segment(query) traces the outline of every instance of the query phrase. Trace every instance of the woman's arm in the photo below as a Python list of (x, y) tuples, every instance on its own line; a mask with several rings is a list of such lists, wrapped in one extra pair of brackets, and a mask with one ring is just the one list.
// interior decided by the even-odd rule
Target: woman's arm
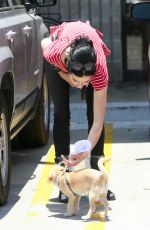
[(94, 90), (94, 104), (93, 102), (94, 109), (93, 107), (94, 115), (94, 119), (93, 124), (90, 131), (88, 136), (88, 140), (90, 141), (92, 145), (92, 149), (94, 148), (97, 143), (102, 131), (104, 122), (105, 113), (106, 109), (107, 95), (107, 87), (104, 88), (104, 89), (97, 91)]
[[(102, 131), (104, 122), (105, 113), (106, 109), (107, 93), (107, 87), (104, 88), (104, 89), (97, 91), (94, 90), (94, 105), (93, 103), (94, 109), (94, 119), (93, 124), (90, 131), (88, 136), (88, 140), (90, 141), (92, 146), (91, 150), (94, 148), (97, 143)], [(83, 153), (76, 154), (76, 153), (71, 155), (68, 161), (63, 155), (62, 157), (63, 161), (69, 166), (74, 166), (78, 164), (87, 157), (88, 157), (89, 153), (90, 152), (81, 152)]]

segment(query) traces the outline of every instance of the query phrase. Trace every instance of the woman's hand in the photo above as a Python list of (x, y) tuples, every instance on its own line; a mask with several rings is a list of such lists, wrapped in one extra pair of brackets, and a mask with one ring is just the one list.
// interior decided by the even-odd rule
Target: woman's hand
[(78, 164), (86, 158), (88, 157), (89, 153), (90, 152), (84, 152), (80, 153), (74, 154), (76, 153), (74, 153), (69, 156), (69, 159), (65, 158), (64, 155), (61, 155), (63, 161), (66, 165), (70, 167), (78, 165)]
[(75, 166), (85, 159), (86, 158), (88, 157), (91, 151), (92, 146), (90, 141), (88, 140), (79, 140), (81, 141), (77, 141), (74, 145), (74, 152), (70, 154), (69, 159), (66, 159), (63, 155), (61, 156), (64, 162), (67, 166)]

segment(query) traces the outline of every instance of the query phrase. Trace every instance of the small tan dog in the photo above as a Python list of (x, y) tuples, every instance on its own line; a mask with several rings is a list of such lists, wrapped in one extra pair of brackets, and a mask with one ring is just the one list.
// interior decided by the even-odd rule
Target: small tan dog
[(106, 159), (102, 157), (98, 160), (98, 161), (98, 166), (100, 170), (100, 171), (93, 169), (81, 169), (76, 171), (70, 172), (66, 172), (66, 167), (60, 163), (56, 165), (54, 169), (48, 178), (48, 181), (53, 183), (58, 186), (61, 191), (69, 198), (67, 206), (67, 213), (65, 213), (65, 216), (71, 216), (77, 214), (79, 210), (79, 206), (80, 200), (82, 194), (88, 194), (89, 198), (89, 208), (88, 212), (85, 216), (81, 216), (83, 220), (87, 220), (91, 218), (92, 214), (95, 210), (95, 204), (97, 199), (99, 199), (102, 204), (104, 205), (105, 211), (105, 216), (107, 216), (109, 208), (109, 205), (106, 196), (107, 196), (108, 188), (108, 174), (103, 164), (111, 159)]

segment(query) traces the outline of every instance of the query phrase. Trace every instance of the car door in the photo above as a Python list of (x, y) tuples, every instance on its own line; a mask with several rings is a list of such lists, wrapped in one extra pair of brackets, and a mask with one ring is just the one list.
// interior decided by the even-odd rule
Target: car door
[(39, 93), (40, 88), (41, 88), (43, 73), (43, 57), (41, 47), (41, 40), (46, 36), (46, 32), (48, 35), (48, 30), (45, 25), (42, 18), (38, 16), (38, 15), (34, 13), (29, 11), (29, 14), (30, 18), (27, 24), (26, 31), (27, 35), (26, 45), (27, 71), (27, 75), (26, 90), (28, 95), (29, 95), (27, 103), (26, 101), (25, 110), (29, 112), (35, 105), (36, 98)]
[[(25, 82), (26, 78), (25, 67), (26, 66), (25, 59), (26, 52), (25, 51), (25, 38), (23, 33), (22, 32), (22, 28), (23, 28), (25, 24), (25, 20), (23, 16), (26, 12), (24, 8), (20, 8), (19, 1), (17, 1), (17, 3), (10, 5), (11, 10), (3, 17), (4, 23), (6, 42), (6, 43), (10, 48), (12, 52), (13, 56), (13, 69), (15, 84), (15, 104), (17, 105), (25, 96)], [(9, 0), (10, 4), (11, 0)]]
[(40, 43), (40, 41), (38, 41), (38, 33), (39, 33), (36, 27), (36, 20), (34, 20), (34, 16), (35, 17), (33, 12), (28, 12), (28, 20), (26, 23), (25, 27), (23, 28), (23, 32), (26, 38), (26, 93), (28, 96), (28, 97), (25, 104), (25, 110), (27, 114), (33, 107), (34, 107), (37, 95), (39, 91), (39, 81), (43, 80), (40, 72), (42, 68), (42, 66), (40, 62), (39, 61), (39, 52), (41, 52)]
[[(24, 6), (25, 5), (21, 5), (21, 0), (17, 0), (12, 2), (12, 6), (13, 10), (11, 11), (10, 16), (7, 20), (7, 28), (5, 29), (6, 39), (11, 49), (14, 56), (13, 63), (13, 67), (15, 82), (15, 112), (13, 121), (11, 129), (20, 121), (26, 116), (29, 111), (33, 107), (35, 100), (38, 82), (37, 76), (39, 76), (39, 72), (40, 64), (38, 58), (40, 49), (37, 45), (37, 40), (36, 35), (39, 33), (36, 30), (35, 22), (33, 18), (29, 15)], [(11, 0), (8, 1), (11, 2)], [(39, 44), (40, 46), (40, 41)]]
[(21, 4), (19, 0), (17, 1), (13, 1), (9, 0), (8, 2), (9, 10), (5, 11), (3, 15), (3, 23), (5, 34), (6, 41), (6, 45), (9, 46), (13, 56), (12, 70), (14, 79), (14, 112), (13, 116), (14, 118), (11, 127), (12, 128), (23, 118), (24, 104), (24, 99), (26, 96), (25, 86), (26, 78), (26, 64), (25, 60), (26, 60), (25, 38), (25, 37), (21, 29), (26, 25), (26, 18), (23, 16), (26, 15), (26, 11), (24, 7), (19, 4)]

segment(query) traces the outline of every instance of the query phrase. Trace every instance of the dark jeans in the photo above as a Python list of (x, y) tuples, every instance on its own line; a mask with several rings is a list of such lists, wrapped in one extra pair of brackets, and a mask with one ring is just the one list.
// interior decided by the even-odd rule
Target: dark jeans
[[(53, 70), (53, 72), (50, 77), (49, 75), (50, 81), (51, 95), (53, 100), (54, 106), (54, 117), (53, 136), (56, 154), (56, 157), (58, 157), (62, 154), (64, 155), (68, 155), (70, 151), (70, 110), (69, 106), (70, 96), (70, 87), (68, 83), (61, 78), (56, 70)], [(93, 88), (90, 83), (86, 91), (87, 114), (88, 126), (88, 133), (93, 123)], [(91, 154), (91, 156), (99, 156), (103, 155), (104, 149), (104, 128), (103, 126), (103, 130), (97, 144), (94, 148)]]

